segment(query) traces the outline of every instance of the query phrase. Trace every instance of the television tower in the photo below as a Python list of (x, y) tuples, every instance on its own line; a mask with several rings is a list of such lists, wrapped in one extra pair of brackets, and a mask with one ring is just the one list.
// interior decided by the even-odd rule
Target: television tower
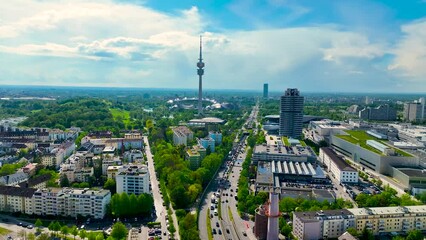
[(199, 77), (199, 83), (198, 102), (198, 114), (200, 117), (203, 113), (202, 102), (202, 77), (204, 73), (204, 69), (203, 69), (205, 65), (203, 61), (202, 60), (202, 37), (200, 34), (200, 47), (199, 60), (197, 64), (198, 70), (197, 68), (197, 73)]

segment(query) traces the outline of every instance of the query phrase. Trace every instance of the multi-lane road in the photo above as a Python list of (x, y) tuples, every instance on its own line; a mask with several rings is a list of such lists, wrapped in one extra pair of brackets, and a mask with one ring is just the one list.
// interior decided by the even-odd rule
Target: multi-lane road
[[(255, 238), (251, 230), (253, 226), (253, 222), (244, 220), (239, 216), (237, 209), (237, 201), (235, 197), (237, 195), (238, 181), (242, 169), (242, 165), (247, 153), (246, 140), (247, 136), (242, 136), (235, 145), (227, 159), (210, 186), (209, 185), (208, 193), (203, 201), (198, 223), (200, 232), (200, 239), (208, 239), (207, 217), (210, 218), (212, 233), (213, 231), (213, 239), (217, 240), (230, 239), (255, 239)], [(257, 120), (258, 106), (257, 104), (253, 109), (253, 110), (244, 126), (249, 126)], [(212, 195), (218, 196), (214, 198), (220, 203), (220, 216), (215, 214), (215, 211), (219, 211), (218, 206), (219, 204), (212, 203)], [(206, 215), (210, 210), (210, 216)]]
[[(148, 168), (150, 177), (150, 181), (152, 189), (152, 193), (154, 200), (154, 204), (156, 212), (156, 222), (161, 222), (161, 230), (163, 239), (168, 239), (167, 220), (166, 221), (167, 211), (164, 206), (164, 202), (159, 187), (159, 182), (156, 176), (153, 158), (147, 136), (144, 136), (145, 152), (146, 158), (147, 156)], [(179, 239), (178, 227), (174, 227), (176, 228), (174, 239)], [(142, 239), (147, 239), (147, 236), (145, 234)], [(147, 229), (142, 231), (143, 233), (147, 232)], [(176, 224), (177, 222), (175, 219), (174, 221)], [(166, 235), (163, 234), (166, 233)]]

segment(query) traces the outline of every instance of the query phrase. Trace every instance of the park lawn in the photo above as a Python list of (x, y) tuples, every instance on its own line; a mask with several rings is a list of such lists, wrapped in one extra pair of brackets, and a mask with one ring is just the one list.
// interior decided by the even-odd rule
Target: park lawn
[(6, 235), (10, 233), (11, 231), (5, 228), (1, 227), (0, 228), (0, 235)]
[(109, 109), (112, 115), (114, 120), (120, 120), (127, 126), (131, 124), (130, 113), (129, 111), (119, 109), (111, 108)]

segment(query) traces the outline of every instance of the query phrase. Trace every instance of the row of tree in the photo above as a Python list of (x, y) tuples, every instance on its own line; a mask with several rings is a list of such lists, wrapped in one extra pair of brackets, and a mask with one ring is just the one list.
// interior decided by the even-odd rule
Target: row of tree
[(404, 194), (400, 197), (397, 196), (397, 191), (392, 188), (388, 186), (385, 186), (383, 191), (379, 194), (372, 195), (363, 193), (360, 193), (355, 199), (355, 200), (359, 207), (377, 207), (400, 206), (406, 206), (419, 205), (423, 203), (414, 199), (408, 194)]
[(137, 217), (150, 214), (151, 211), (154, 205), (153, 197), (149, 194), (145, 193), (137, 196), (134, 194), (129, 195), (124, 192), (120, 194), (116, 193), (111, 197), (110, 206), (111, 214), (116, 217)]

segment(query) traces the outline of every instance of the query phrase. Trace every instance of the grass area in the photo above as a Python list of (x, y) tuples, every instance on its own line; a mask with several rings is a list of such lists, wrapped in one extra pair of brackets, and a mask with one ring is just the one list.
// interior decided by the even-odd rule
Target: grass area
[(210, 213), (210, 209), (208, 209), (207, 212), (206, 222), (207, 226), (208, 239), (211, 240), (213, 239), (213, 236), (211, 224)]
[(111, 108), (109, 109), (112, 115), (114, 120), (118, 121), (122, 120), (121, 121), (127, 126), (131, 124), (130, 113), (129, 111), (119, 109)]
[(231, 222), (234, 222), (233, 216), (229, 205), (228, 207), (228, 211), (229, 217)]
[(373, 140), (380, 141), (380, 139), (374, 137), (369, 135), (364, 131), (356, 130), (346, 130), (345, 132), (349, 134), (350, 135), (335, 135), (338, 137), (349, 142), (357, 145), (370, 151), (378, 154), (380, 155), (384, 154), (382, 152), (366, 144), (367, 139), (368, 140)]
[(300, 144), (304, 147), (308, 146), (307, 145), (303, 140), (300, 140)]
[(394, 149), (397, 154), (406, 157), (413, 157), (412, 155), (400, 149), (388, 145), (386, 140), (382, 140), (367, 134), (365, 131), (357, 130), (346, 130), (345, 132), (349, 134), (350, 135), (335, 135), (338, 137), (351, 143), (356, 144), (368, 150), (378, 154), (383, 155), (384, 154), (380, 151), (368, 145), (367, 145), (366, 141), (369, 140), (374, 140), (386, 145)]
[(283, 136), (282, 138), (281, 138), (283, 143), (284, 143), (285, 146), (290, 146), (290, 144), (288, 138)]
[(6, 235), (10, 233), (11, 231), (5, 228), (0, 227), (0, 235)]

